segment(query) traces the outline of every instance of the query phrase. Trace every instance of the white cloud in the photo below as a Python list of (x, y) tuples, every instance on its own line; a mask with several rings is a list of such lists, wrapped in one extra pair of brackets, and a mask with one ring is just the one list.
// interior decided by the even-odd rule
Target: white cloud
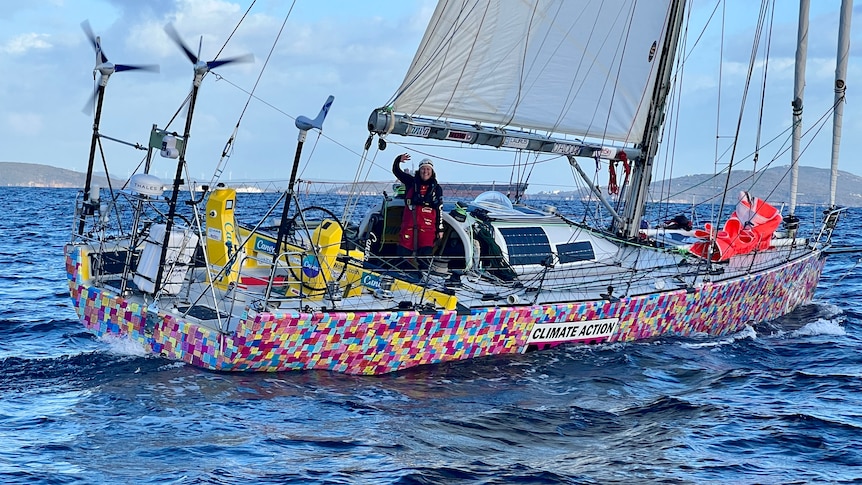
[(39, 135), (42, 131), (44, 126), (43, 117), (35, 113), (7, 113), (3, 120), (4, 124), (9, 131), (17, 135), (30, 136), (34, 136)]
[(0, 47), (0, 51), (4, 52), (8, 54), (17, 55), (23, 54), (30, 50), (37, 49), (49, 49), (53, 46), (49, 41), (50, 35), (46, 34), (26, 33), (17, 36), (11, 39)]
[[(203, 34), (202, 58), (212, 60), (246, 11), (251, 0), (27, 0), (0, 9), (0, 70), (8, 74), (0, 79), (0, 142), (6, 156), (38, 163), (56, 163), (58, 157), (87, 161), (92, 123), (80, 110), (92, 89), (93, 53), (78, 25), (87, 17), (112, 63), (161, 64), (161, 74), (117, 73), (108, 85), (100, 129), (109, 136), (138, 143), (147, 136), (151, 123), (166, 124), (188, 94), (192, 76), (190, 63), (163, 31), (166, 23), (172, 23), (193, 52)], [(256, 100), (250, 103), (243, 119), (232, 169), (235, 176), (245, 170), (277, 178), (290, 171), (296, 133), (291, 116), (315, 116), (327, 94), (336, 98), (319, 145), (308, 143), (302, 160), (313, 154), (305, 179), (352, 179), (367, 132), (365, 122), (371, 110), (387, 101), (401, 82), (436, 2), (432, 1), (379, 0), (372, 9), (364, 2), (296, 2), (255, 94), (277, 109)], [(746, 76), (755, 16), (740, 13), (729, 18), (752, 20), (734, 22), (722, 49), (720, 35), (704, 36), (687, 59), (679, 117), (680, 135), (677, 142), (664, 144), (687, 156), (674, 170), (687, 173), (711, 172), (716, 133), (723, 135), (734, 132)], [(292, 2), (259, 1), (234, 34), (221, 57), (253, 53), (255, 63), (225, 66), (216, 71), (223, 79), (208, 75), (200, 90), (188, 156), (193, 173), (210, 173), (248, 97), (231, 83), (249, 91), (254, 85)], [(769, 139), (788, 125), (792, 92), (796, 8), (781, 8), (787, 18), (772, 41), (763, 139)], [(812, 29), (806, 92), (806, 128), (832, 105), (836, 29)], [(140, 158), (125, 145), (104, 142), (111, 170), (124, 174), (135, 168)], [(463, 180), (508, 180), (511, 173), (442, 164), (443, 173), (456, 174)], [(389, 159), (416, 139), (390, 136), (390, 150), (380, 155), (371, 178), (390, 179)], [(530, 183), (563, 184), (557, 164), (538, 165)], [(763, 65), (760, 55), (746, 104), (757, 114)], [(500, 162), (491, 151), (461, 151), (450, 158)], [(845, 106), (845, 135), (859, 127), (854, 104)], [(849, 83), (862, 75), (857, 56), (850, 59)], [(721, 129), (716, 129), (717, 88), (721, 80)], [(837, 6), (825, 2), (819, 7), (835, 18)], [(34, 133), (53, 141), (49, 144), (28, 142)], [(183, 129), (184, 109), (170, 128)], [(703, 24), (715, 2), (705, 2)], [(757, 133), (746, 125), (743, 133)], [(824, 152), (819, 146), (808, 153)], [(744, 118), (757, 121), (759, 115)]]

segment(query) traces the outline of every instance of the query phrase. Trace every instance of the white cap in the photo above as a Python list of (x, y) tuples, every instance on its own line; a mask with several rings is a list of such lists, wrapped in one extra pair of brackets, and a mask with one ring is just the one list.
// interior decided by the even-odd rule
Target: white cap
[(434, 168), (433, 161), (427, 158), (426, 158), (422, 160), (421, 160), (418, 166), (419, 169), (426, 165), (433, 169)]

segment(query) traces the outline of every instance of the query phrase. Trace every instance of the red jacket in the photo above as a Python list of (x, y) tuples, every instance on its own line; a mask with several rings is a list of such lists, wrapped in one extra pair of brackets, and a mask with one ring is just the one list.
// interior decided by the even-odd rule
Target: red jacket
[(426, 181), (422, 181), (420, 177), (407, 174), (399, 167), (400, 159), (400, 154), (393, 163), (393, 173), (405, 186), (405, 205), (400, 232), (399, 245), (411, 251), (434, 246), (438, 232), (443, 232), (442, 217), (442, 189), (437, 182), (435, 173)]

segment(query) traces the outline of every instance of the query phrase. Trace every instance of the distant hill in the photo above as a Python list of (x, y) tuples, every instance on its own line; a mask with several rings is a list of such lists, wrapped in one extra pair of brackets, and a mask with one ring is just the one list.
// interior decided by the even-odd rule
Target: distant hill
[[(9, 162), (0, 162), (0, 186), (31, 187), (66, 188), (83, 188), (85, 184), (86, 174), (79, 172), (40, 164)], [(103, 174), (94, 174), (93, 183), (103, 187), (107, 186), (107, 179)], [(116, 179), (111, 180), (116, 184)]]
[[(747, 190), (754, 195), (775, 204), (790, 202), (790, 166), (772, 167), (756, 174), (751, 171), (733, 171), (728, 185), (730, 193), (736, 193), (742, 190)], [(725, 173), (715, 177), (708, 175), (694, 175), (681, 177), (666, 181), (655, 182), (650, 186), (654, 194), (666, 194), (665, 198), (669, 196), (671, 201), (685, 203), (706, 201), (716, 192), (716, 188), (723, 188), (727, 178)], [(830, 190), (830, 170), (819, 168), (800, 166), (796, 201), (800, 204), (821, 204), (828, 203)], [(843, 171), (839, 171), (836, 194), (836, 204), (843, 206), (862, 206), (862, 177)]]
[[(727, 180), (726, 173), (717, 176), (702, 174), (685, 176), (651, 183), (652, 198), (687, 204), (714, 201), (714, 195), (723, 189)], [(733, 172), (728, 183), (729, 193), (734, 194), (744, 190), (775, 205), (790, 202), (790, 174), (789, 166), (772, 167), (756, 174), (751, 171), (740, 170)], [(797, 194), (797, 203), (801, 205), (825, 204), (829, 202), (830, 170), (805, 166), (799, 168), (799, 176)], [(840, 206), (862, 207), (862, 177), (839, 170), (836, 195), (836, 204)], [(553, 197), (580, 198), (587, 195), (586, 190), (565, 192), (539, 193), (537, 197)]]
[[(74, 188), (83, 188), (86, 175), (80, 172), (39, 164), (8, 162), (0, 162), (0, 186)], [(776, 205), (790, 201), (790, 178), (788, 165), (768, 169), (756, 175), (750, 171), (739, 170), (733, 173), (729, 182), (730, 192), (735, 193), (741, 190), (748, 190), (754, 195), (767, 200)], [(725, 186), (725, 176), (702, 175), (685, 176), (663, 181), (655, 181), (650, 185), (653, 197), (687, 204), (707, 201)], [(811, 167), (800, 167), (797, 203), (802, 204), (827, 204), (829, 199), (830, 170)], [(839, 206), (862, 207), (862, 177), (841, 170), (838, 179), (836, 202)], [(556, 191), (527, 194), (527, 198), (580, 198), (587, 195), (585, 191)], [(103, 174), (96, 174), (93, 183), (106, 187), (107, 181)], [(376, 186), (364, 188), (376, 194), (381, 193)], [(386, 183), (381, 189), (391, 189), (391, 183)], [(123, 184), (113, 179), (115, 187)]]

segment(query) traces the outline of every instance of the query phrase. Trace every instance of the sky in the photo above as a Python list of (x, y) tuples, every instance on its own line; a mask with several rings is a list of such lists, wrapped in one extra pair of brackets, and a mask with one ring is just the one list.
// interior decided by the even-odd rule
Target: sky
[[(106, 90), (100, 133), (125, 142), (146, 144), (153, 123), (164, 128), (181, 106), (191, 86), (192, 66), (163, 30), (171, 22), (193, 51), (202, 37), (201, 58), (213, 59), (236, 28), (221, 57), (253, 53), (255, 62), (220, 67), (204, 79), (198, 98), (186, 157), (192, 179), (209, 180), (220, 161), (222, 151), (240, 121), (222, 181), (288, 179), (298, 136), (292, 119), (300, 114), (313, 118), (329, 94), (336, 97), (321, 134), (310, 132), (302, 153), (302, 179), (317, 181), (352, 181), (359, 165), (367, 133), (366, 120), (374, 108), (385, 105), (400, 84), (435, 6), (431, 0), (299, 0), (295, 1), (257, 0), (241, 23), (252, 0), (30, 0), (26, 2), (3, 2), (0, 18), (0, 161), (44, 164), (85, 172), (92, 130), (92, 113), (81, 112), (94, 88), (94, 53), (80, 26), (88, 19), (110, 62), (128, 64), (159, 64), (160, 73), (120, 72), (111, 77)], [(729, 136), (735, 132), (759, 7), (759, 2), (694, 0), (690, 8), (690, 22), (679, 108), (673, 107), (672, 124), (666, 126), (661, 157), (668, 162), (656, 179), (712, 172), (728, 161)], [(832, 107), (839, 0), (816, 0), (811, 7), (803, 128), (820, 134), (804, 138), (801, 164), (825, 168), (830, 165), (831, 115), (821, 127), (819, 121)], [(798, 6), (790, 0), (777, 0), (762, 128), (759, 164), (789, 165), (789, 135)], [(441, 181), (509, 182), (513, 155), (492, 150), (439, 148), (394, 135), (386, 152), (370, 151), (373, 164), (363, 179), (391, 180), (391, 159), (406, 150), (416, 162), (431, 154)], [(862, 62), (852, 44), (858, 45), (862, 5), (855, 7), (843, 128), (842, 170), (862, 174), (852, 143), (862, 132), (862, 106), (855, 101), (856, 78), (862, 80)], [(746, 105), (755, 110), (744, 116), (734, 166), (751, 170), (756, 137), (763, 61), (760, 54)], [(567, 162), (543, 157), (530, 176), (530, 191), (571, 189), (573, 180)], [(145, 152), (102, 139), (108, 167), (114, 177), (125, 178), (138, 168)], [(156, 157), (152, 173), (169, 180), (175, 170), (175, 161)], [(168, 128), (182, 132), (185, 115), (182, 111)], [(606, 184), (605, 168), (597, 180)], [(722, 45), (721, 18), (725, 20)], [(247, 96), (253, 88), (258, 99)]]

